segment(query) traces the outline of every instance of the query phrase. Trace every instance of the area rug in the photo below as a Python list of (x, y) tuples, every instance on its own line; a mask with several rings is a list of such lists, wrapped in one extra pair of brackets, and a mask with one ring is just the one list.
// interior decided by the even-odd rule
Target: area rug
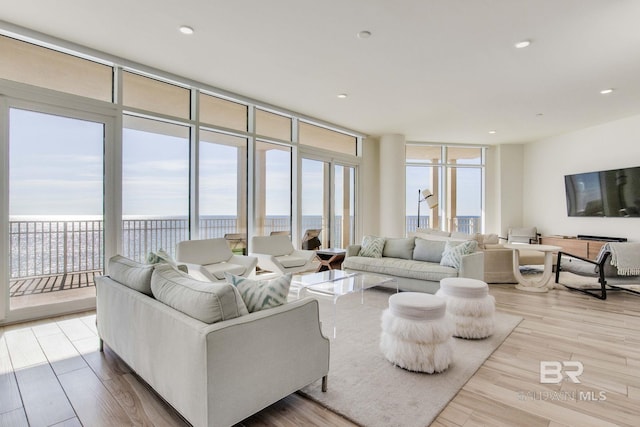
[(363, 426), (372, 427), (381, 426), (424, 427), (430, 424), (484, 362), (520, 322), (523, 318), (496, 312), (496, 329), (494, 335), (484, 340), (454, 339), (454, 360), (447, 371), (432, 375), (407, 371), (394, 366), (384, 358), (379, 349), (380, 319), (383, 309), (387, 308), (390, 293), (383, 290), (371, 289), (364, 292), (364, 305), (358, 293), (339, 298), (335, 311), (337, 336), (333, 339), (333, 327), (334, 311), (331, 300), (320, 299), (320, 312), (324, 335), (331, 338), (330, 363), (327, 393), (321, 392), (319, 381), (302, 389), (300, 393), (354, 422)]
[[(594, 289), (600, 289), (599, 279), (596, 277), (580, 275), (570, 272), (560, 271), (559, 284), (570, 286), (575, 288)], [(628, 277), (622, 276), (616, 277), (607, 277), (606, 282), (617, 287), (630, 289), (636, 291), (640, 291), (640, 277), (636, 276), (630, 276)], [(550, 284), (553, 284), (558, 287), (555, 283), (555, 275), (550, 281)]]

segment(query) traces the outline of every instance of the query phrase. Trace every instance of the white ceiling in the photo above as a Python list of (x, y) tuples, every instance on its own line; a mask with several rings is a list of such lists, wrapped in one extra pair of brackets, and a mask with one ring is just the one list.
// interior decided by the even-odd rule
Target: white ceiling
[[(221, 88), (251, 98), (369, 134), (401, 133), (413, 141), (492, 144), (530, 141), (640, 113), (640, 0), (383, 0), (109, 0), (0, 0), (0, 20)], [(196, 33), (188, 37), (176, 31), (182, 23), (193, 27)], [(534, 43), (527, 49), (514, 49), (513, 43), (528, 38)], [(373, 33), (369, 39), (360, 39), (355, 36), (362, 29)], [(598, 92), (611, 86), (617, 90), (606, 97)], [(348, 99), (337, 99), (338, 93), (349, 93)]]

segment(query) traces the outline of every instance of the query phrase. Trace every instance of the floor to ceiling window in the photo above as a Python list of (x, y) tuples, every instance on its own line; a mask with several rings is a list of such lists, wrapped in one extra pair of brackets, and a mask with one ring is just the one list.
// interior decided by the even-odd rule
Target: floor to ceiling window
[[(468, 233), (482, 232), (484, 181), (484, 148), (480, 147), (446, 146), (409, 143), (406, 149), (406, 230), (409, 234), (417, 228), (431, 228)], [(430, 209), (422, 190), (428, 190), (439, 202), (437, 207)]]
[(291, 185), (291, 166), (292, 156), (290, 147), (283, 145), (259, 141), (255, 144), (255, 164), (254, 168), (255, 186), (255, 202), (256, 228), (253, 234), (258, 235), (284, 234), (290, 236), (292, 228)]
[[(23, 215), (55, 215), (60, 204), (67, 207), (65, 225), (54, 224), (7, 227), (15, 235), (0, 229), (2, 240), (18, 239), (22, 252), (7, 253), (9, 245), (0, 247), (0, 254), (12, 260), (11, 266), (0, 266), (0, 323), (9, 311), (9, 282), (27, 275), (57, 275), (59, 268), (101, 273), (109, 257), (118, 253), (143, 263), (150, 252), (162, 249), (174, 255), (176, 242), (187, 239), (224, 237), (236, 253), (246, 253), (252, 235), (287, 234), (298, 248), (307, 229), (322, 229), (322, 247), (345, 247), (356, 238), (356, 180), (362, 135), (208, 86), (130, 63), (116, 64), (113, 57), (62, 42), (49, 38), (41, 43), (0, 35), (0, 122), (10, 124), (11, 136), (0, 134), (0, 161), (9, 166), (9, 150), (11, 146), (11, 164), (1, 175), (10, 185), (10, 194), (2, 194), (0, 205), (11, 195), (8, 209), (0, 211), (2, 223)], [(321, 213), (316, 213), (314, 190), (305, 191), (304, 201), (299, 186), (311, 187), (317, 184), (298, 160), (306, 153), (323, 165)], [(56, 157), (33, 142), (21, 142), (22, 134), (42, 132), (39, 141), (56, 138), (62, 141)], [(49, 192), (41, 197), (22, 190), (29, 178)], [(87, 136), (85, 145), (77, 147), (75, 140), (89, 124), (95, 124), (95, 138)], [(93, 186), (101, 191), (93, 195), (73, 192), (82, 180), (84, 191)], [(79, 215), (96, 215), (96, 222), (69, 223)], [(50, 129), (38, 121), (68, 120), (66, 125)], [(28, 178), (24, 173), (27, 165), (47, 164)], [(46, 105), (54, 112), (18, 107), (22, 104)], [(74, 277), (75, 283), (93, 283), (91, 274), (83, 278)], [(87, 169), (98, 159), (102, 169), (89, 173)], [(22, 126), (18, 118), (33, 113), (28, 125)], [(22, 210), (25, 200), (32, 200), (33, 210)], [(56, 191), (51, 190), (56, 181), (60, 185)], [(73, 237), (59, 237), (64, 231)], [(86, 178), (97, 175), (101, 181)], [(97, 200), (102, 204), (90, 209)]]
[(247, 139), (230, 135), (204, 130), (200, 130), (199, 157), (199, 237), (203, 239), (224, 237), (234, 251), (240, 254), (246, 254), (247, 244), (247, 167)]
[(171, 254), (175, 254), (175, 244), (189, 238), (189, 127), (130, 116), (125, 116), (123, 120), (122, 175), (122, 255), (143, 263), (149, 252), (163, 249)]

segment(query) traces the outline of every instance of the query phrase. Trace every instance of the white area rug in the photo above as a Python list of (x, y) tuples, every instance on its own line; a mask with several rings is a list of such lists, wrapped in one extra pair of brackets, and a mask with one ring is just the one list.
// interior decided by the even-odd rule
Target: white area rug
[[(360, 294), (346, 296), (337, 301), (337, 335), (335, 339), (331, 338), (330, 368), (327, 393), (321, 393), (319, 381), (303, 389), (301, 393), (358, 424), (369, 427), (382, 426), (425, 427), (431, 423), (459, 390), (520, 322), (522, 318), (496, 312), (496, 330), (493, 336), (483, 340), (472, 340), (454, 339), (454, 360), (447, 371), (433, 375), (410, 372), (394, 366), (383, 357), (378, 347), (379, 342), (381, 313), (388, 305), (389, 292), (374, 289), (366, 291), (364, 305), (360, 304)], [(331, 300), (324, 299), (320, 301), (321, 318), (325, 335), (333, 338), (333, 309)]]

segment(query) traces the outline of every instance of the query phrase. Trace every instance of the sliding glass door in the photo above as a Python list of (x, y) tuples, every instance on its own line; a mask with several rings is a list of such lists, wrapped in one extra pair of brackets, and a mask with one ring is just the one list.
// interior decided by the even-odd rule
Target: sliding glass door
[(94, 276), (103, 272), (105, 247), (104, 240), (104, 162), (106, 121), (87, 119), (87, 114), (32, 108), (9, 108), (9, 216), (8, 220), (9, 246), (9, 281), (10, 311), (14, 310), (95, 297)]
[(333, 196), (334, 200), (333, 209), (333, 227), (334, 235), (332, 239), (332, 246), (335, 248), (345, 248), (354, 243), (355, 235), (355, 168), (338, 164), (334, 166), (334, 175)]
[[(344, 248), (355, 242), (355, 167), (340, 164), (331, 160), (326, 160), (307, 158), (301, 158), (301, 165), (301, 225), (302, 247), (311, 249)], [(318, 234), (319, 235), (312, 245), (305, 243)]]
[(301, 246), (304, 249), (310, 249), (315, 250), (329, 247), (330, 243), (329, 223), (328, 219), (329, 205), (329, 179), (330, 164), (327, 162), (303, 158), (301, 162), (301, 214), (302, 235)]

